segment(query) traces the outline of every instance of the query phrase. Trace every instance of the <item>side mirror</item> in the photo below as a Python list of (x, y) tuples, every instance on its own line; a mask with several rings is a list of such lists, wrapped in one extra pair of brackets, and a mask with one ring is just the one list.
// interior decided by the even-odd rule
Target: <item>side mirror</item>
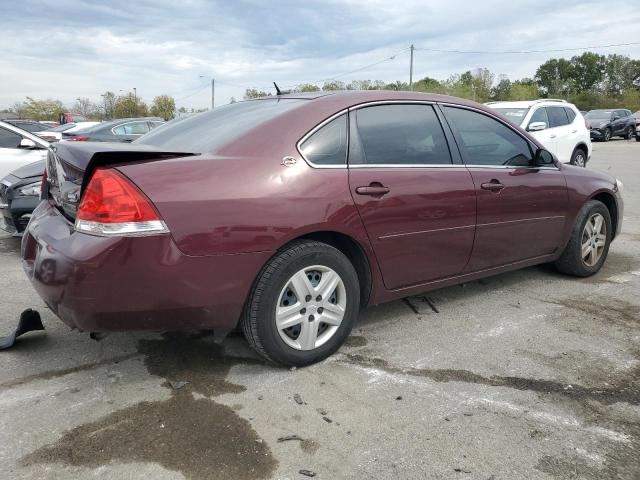
[(30, 139), (24, 138), (20, 141), (19, 148), (24, 149), (36, 149), (37, 147), (36, 143), (32, 140)]
[(544, 122), (533, 122), (531, 123), (530, 123), (527, 129), (529, 131), (539, 131), (543, 130), (547, 128), (547, 124)]
[(546, 166), (555, 165), (555, 161), (553, 155), (548, 151), (544, 149), (540, 148), (536, 152), (534, 158), (534, 165), (538, 167), (542, 166)]

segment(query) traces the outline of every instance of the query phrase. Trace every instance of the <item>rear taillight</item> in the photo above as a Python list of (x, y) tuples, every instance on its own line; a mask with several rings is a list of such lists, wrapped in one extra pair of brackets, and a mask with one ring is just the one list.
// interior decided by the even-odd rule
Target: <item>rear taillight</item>
[(47, 198), (47, 192), (46, 188), (47, 182), (47, 170), (45, 169), (42, 176), (40, 191), (40, 199), (43, 200)]
[(103, 236), (116, 235), (143, 235), (163, 233), (167, 233), (168, 229), (150, 200), (128, 179), (116, 170), (108, 168), (97, 168), (93, 174), (84, 192), (77, 212), (75, 227), (77, 231)]
[(90, 137), (81, 135), (77, 135), (75, 136), (69, 136), (68, 139), (70, 141), (88, 141)]

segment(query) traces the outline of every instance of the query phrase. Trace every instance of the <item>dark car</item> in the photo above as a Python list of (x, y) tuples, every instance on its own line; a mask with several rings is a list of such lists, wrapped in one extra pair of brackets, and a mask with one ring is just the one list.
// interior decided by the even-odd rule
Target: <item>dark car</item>
[(26, 120), (6, 120), (6, 122), (11, 124), (22, 129), (32, 133), (47, 130), (51, 127), (50, 126), (36, 121)]
[[(605, 262), (610, 243), (620, 230), (623, 216), (621, 183), (606, 173), (562, 164), (526, 132), (489, 107), (454, 97), (406, 92), (368, 91), (288, 95), (231, 104), (162, 127), (132, 144), (59, 143), (48, 158), (44, 200), (36, 209), (22, 241), (23, 268), (39, 294), (64, 323), (84, 331), (212, 329), (222, 336), (240, 324), (250, 344), (264, 357), (282, 365), (306, 365), (320, 360), (335, 352), (349, 335), (360, 308), (536, 264), (551, 262), (563, 273), (584, 277), (596, 273)], [(59, 260), (54, 284), (39, 280)]]
[(103, 122), (86, 130), (81, 130), (62, 133), (62, 140), (75, 141), (121, 142), (130, 142), (149, 132), (153, 129), (165, 123), (161, 118), (153, 117), (144, 117), (142, 118), (129, 118)]
[(630, 139), (634, 136), (636, 129), (636, 121), (631, 111), (624, 109), (599, 109), (590, 111), (586, 114), (585, 118), (589, 123), (591, 127), (591, 140), (609, 141), (612, 136), (620, 136), (626, 139)]
[(636, 125), (636, 131), (635, 133), (636, 137), (636, 141), (640, 142), (640, 111), (636, 111), (633, 115), (635, 119)]
[(45, 160), (40, 160), (21, 167), (0, 180), (0, 222), (4, 222), (0, 226), (6, 231), (19, 235), (23, 233), (27, 225), (33, 211), (40, 202), (42, 178), (45, 167)]

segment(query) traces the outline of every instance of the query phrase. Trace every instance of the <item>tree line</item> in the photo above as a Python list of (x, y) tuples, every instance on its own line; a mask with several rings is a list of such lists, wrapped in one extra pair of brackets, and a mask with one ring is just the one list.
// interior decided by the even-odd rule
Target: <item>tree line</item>
[[(627, 56), (613, 54), (606, 56), (589, 52), (568, 59), (554, 58), (548, 60), (538, 67), (533, 78), (524, 78), (513, 81), (503, 75), (496, 75), (486, 68), (455, 74), (444, 80), (425, 77), (413, 83), (413, 91), (446, 94), (473, 100), (478, 102), (528, 100), (540, 98), (563, 98), (575, 104), (580, 110), (589, 110), (599, 108), (628, 108), (634, 111), (640, 110), (640, 60), (634, 60)], [(302, 84), (295, 87), (292, 91), (296, 93), (303, 92), (342, 90), (374, 90), (378, 89), (399, 91), (410, 90), (409, 83), (400, 81), (386, 82), (379, 80), (356, 80), (346, 83), (341, 81), (331, 80), (320, 85), (314, 84)], [(243, 98), (248, 99), (268, 96), (272, 93), (257, 89), (247, 89)]]
[(150, 107), (143, 100), (132, 93), (118, 96), (112, 92), (108, 91), (101, 95), (103, 101), (98, 104), (85, 97), (77, 98), (75, 102), (70, 108), (65, 106), (60, 100), (53, 99), (37, 100), (31, 97), (26, 97), (25, 101), (17, 102), (9, 109), (2, 113), (12, 113), (21, 118), (37, 120), (52, 120), (57, 121), (60, 113), (69, 112), (79, 113), (91, 120), (101, 120), (132, 117), (155, 116), (168, 120), (176, 115), (175, 101), (170, 95), (160, 95), (154, 98)]

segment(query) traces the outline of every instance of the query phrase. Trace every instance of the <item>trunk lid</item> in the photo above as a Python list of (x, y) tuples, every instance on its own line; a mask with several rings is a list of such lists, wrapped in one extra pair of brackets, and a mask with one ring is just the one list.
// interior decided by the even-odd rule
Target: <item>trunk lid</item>
[(55, 204), (68, 219), (75, 220), (77, 210), (83, 190), (90, 179), (95, 168), (106, 165), (145, 161), (153, 161), (193, 155), (195, 153), (160, 150), (154, 147), (140, 144), (106, 143), (90, 142), (83, 143), (68, 142), (61, 142), (49, 149), (46, 165), (47, 179), (45, 187), (42, 193), (44, 199), (51, 198)]

